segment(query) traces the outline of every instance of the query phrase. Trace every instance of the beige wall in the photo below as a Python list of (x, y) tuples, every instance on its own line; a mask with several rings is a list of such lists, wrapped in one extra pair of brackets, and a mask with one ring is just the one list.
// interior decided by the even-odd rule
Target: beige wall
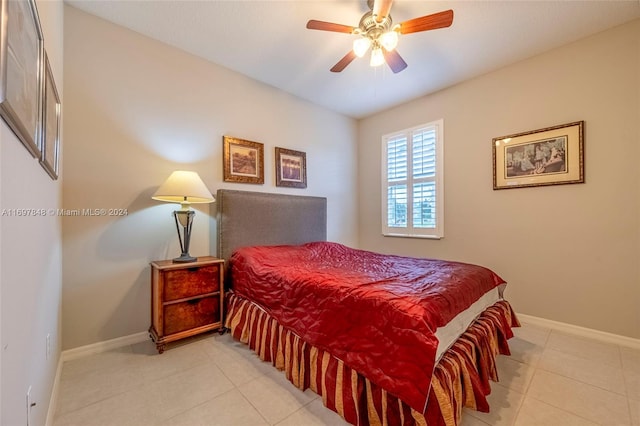
[[(640, 20), (628, 24), (535, 57), (365, 119), (359, 122), (359, 210), (361, 214), (359, 224), (359, 241), (362, 248), (409, 255), (443, 258), (479, 263), (492, 268), (509, 283), (506, 295), (518, 312), (640, 339), (640, 209), (640, 178), (638, 160), (640, 151)], [(441, 241), (382, 237), (380, 218), (380, 159), (381, 135), (434, 120), (444, 118), (445, 133), (445, 238)], [(586, 184), (581, 184), (493, 191), (492, 186), (491, 139), (496, 137), (579, 120), (586, 122)]]
[[(357, 243), (356, 206), (356, 125), (355, 121), (300, 100), (285, 93), (183, 52), (67, 6), (65, 10), (65, 152), (64, 207), (68, 209), (127, 208), (129, 215), (124, 217), (68, 217), (63, 220), (64, 249), (63, 332), (66, 349), (146, 331), (150, 324), (149, 260), (177, 257), (179, 249), (171, 212), (176, 207), (151, 200), (151, 195), (174, 169), (196, 170), (213, 193), (220, 188), (287, 193), (328, 197), (328, 238), (353, 245)], [(229, 184), (222, 181), (222, 135), (228, 135), (265, 143), (265, 185)], [(275, 188), (274, 150), (276, 146), (303, 151), (307, 153), (308, 189)], [(216, 225), (206, 206), (197, 208), (191, 255), (215, 254), (209, 230)]]
[[(5, 212), (0, 219), (0, 243), (2, 254), (0, 263), (1, 325), (0, 376), (1, 380), (0, 425), (27, 425), (26, 395), (28, 387), (32, 386), (31, 397), (36, 404), (31, 410), (31, 425), (44, 425), (60, 354), (61, 331), (60, 327), (62, 274), (61, 270), (62, 254), (61, 220), (55, 215), (17, 217)], [(61, 180), (54, 181), (24, 147), (6, 124), (0, 119), (0, 208), (9, 212), (13, 209), (58, 209), (61, 201)], [(47, 51), (55, 81), (64, 107), (63, 84), (63, 7), (62, 1), (36, 1)], [(46, 335), (50, 335), (51, 353), (46, 357)]]

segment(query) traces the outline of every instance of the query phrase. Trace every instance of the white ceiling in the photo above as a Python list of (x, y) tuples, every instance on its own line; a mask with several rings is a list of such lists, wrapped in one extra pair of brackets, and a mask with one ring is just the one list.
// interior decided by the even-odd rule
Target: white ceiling
[(454, 9), (454, 21), (452, 27), (401, 36), (397, 50), (408, 64), (408, 68), (396, 75), (385, 65), (375, 68), (368, 66), (368, 58), (357, 59), (341, 73), (333, 73), (328, 70), (349, 51), (355, 35), (308, 30), (304, 27), (309, 18), (357, 26), (361, 15), (367, 11), (366, 1), (344, 0), (285, 1), (269, 0), (254, 1), (116, 0), (64, 0), (70, 5), (186, 51), (312, 102), (355, 118), (360, 118), (463, 81), (640, 17), (640, 0), (481, 1), (420, 1), (398, 0), (393, 3), (391, 15), (395, 23), (449, 9)]

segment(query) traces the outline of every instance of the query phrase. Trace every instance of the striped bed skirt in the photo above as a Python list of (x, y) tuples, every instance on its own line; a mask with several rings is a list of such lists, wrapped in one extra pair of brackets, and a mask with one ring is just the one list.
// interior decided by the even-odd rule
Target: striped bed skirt
[(423, 414), (413, 409), (325, 351), (309, 344), (281, 325), (257, 305), (232, 293), (228, 293), (226, 320), (225, 325), (235, 339), (247, 344), (264, 361), (271, 362), (275, 367), (284, 372), (288, 380), (301, 390), (309, 388), (321, 396), (325, 406), (341, 415), (348, 422), (355, 425), (404, 425), (455, 426), (460, 423), (463, 407), (488, 412), (489, 406), (486, 397), (490, 392), (489, 380), (497, 381), (496, 355), (510, 353), (507, 340), (513, 336), (511, 328), (520, 325), (509, 303), (505, 301), (500, 301), (488, 308), (442, 356), (434, 371), (426, 410)]

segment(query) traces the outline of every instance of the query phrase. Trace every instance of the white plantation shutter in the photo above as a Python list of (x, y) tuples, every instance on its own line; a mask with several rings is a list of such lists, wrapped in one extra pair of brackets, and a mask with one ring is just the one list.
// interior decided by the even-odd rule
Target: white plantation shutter
[(405, 226), (407, 221), (407, 188), (406, 184), (401, 185), (388, 186), (387, 219), (389, 226), (398, 227)]
[(388, 176), (390, 180), (395, 180), (406, 179), (408, 167), (407, 161), (408, 157), (407, 146), (407, 138), (403, 136), (388, 140), (387, 146), (388, 172)]
[(443, 238), (443, 171), (442, 166), (443, 120), (435, 122), (387, 135), (382, 137), (383, 213), (383, 235), (434, 238)]
[(386, 145), (387, 169), (387, 179), (388, 183), (387, 188), (387, 221), (391, 226), (398, 227), (406, 225), (407, 217), (407, 182), (408, 162), (407, 139), (404, 135), (389, 140)]

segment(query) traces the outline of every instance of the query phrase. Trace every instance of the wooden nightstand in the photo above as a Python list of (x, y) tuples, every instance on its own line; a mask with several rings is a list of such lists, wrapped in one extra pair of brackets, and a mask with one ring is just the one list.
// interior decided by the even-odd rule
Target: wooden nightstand
[(151, 319), (150, 336), (155, 343), (159, 353), (163, 352), (167, 343), (212, 330), (222, 329), (224, 289), (223, 284), (223, 276), (224, 260), (213, 257), (208, 256), (197, 258), (196, 262), (182, 263), (174, 263), (170, 260), (164, 260), (151, 262)]

